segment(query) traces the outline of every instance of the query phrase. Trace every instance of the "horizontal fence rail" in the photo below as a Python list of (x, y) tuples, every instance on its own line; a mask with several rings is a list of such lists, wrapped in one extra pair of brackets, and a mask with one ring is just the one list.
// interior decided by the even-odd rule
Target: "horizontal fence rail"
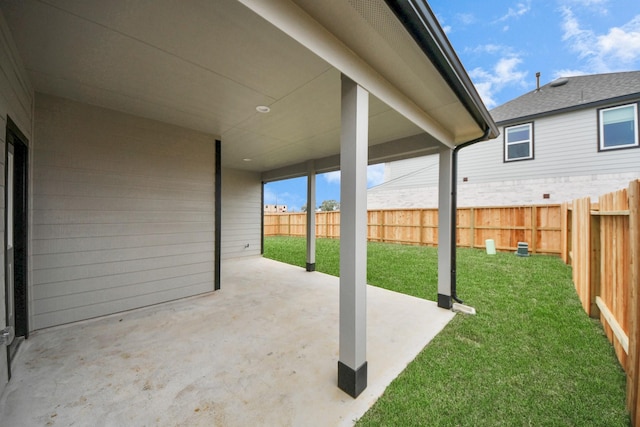
[(627, 188), (600, 196), (595, 204), (590, 198), (579, 199), (561, 205), (561, 258), (572, 267), (573, 282), (584, 309), (591, 317), (600, 319), (607, 337), (612, 344), (619, 361), (627, 375), (627, 408), (630, 412), (632, 425), (640, 427), (640, 383), (639, 379), (640, 363), (640, 302), (638, 296), (640, 282), (640, 181), (632, 181)]
[[(561, 205), (536, 205), (530, 206), (474, 207), (457, 209), (457, 247), (485, 248), (487, 239), (494, 240), (497, 251), (517, 251), (518, 242), (527, 242), (531, 253), (561, 254)], [(368, 241), (418, 245), (436, 246), (438, 238), (438, 209), (388, 209), (388, 210), (368, 210)], [(264, 213), (264, 236), (295, 236), (304, 237), (306, 233), (306, 213), (288, 213), (276, 214)], [(340, 211), (332, 212), (316, 212), (316, 238), (340, 238)]]

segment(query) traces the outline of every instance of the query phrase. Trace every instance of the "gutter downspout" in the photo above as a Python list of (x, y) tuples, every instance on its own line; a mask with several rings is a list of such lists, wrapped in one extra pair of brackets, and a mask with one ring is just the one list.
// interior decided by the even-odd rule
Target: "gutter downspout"
[(486, 127), (484, 133), (481, 137), (472, 140), (461, 144), (455, 147), (453, 151), (451, 171), (452, 178), (451, 189), (452, 193), (451, 208), (451, 220), (452, 224), (451, 231), (451, 252), (450, 256), (451, 264), (451, 274), (450, 278), (451, 282), (451, 298), (460, 304), (464, 303), (457, 295), (456, 270), (457, 255), (456, 257), (457, 241), (457, 159), (458, 151), (466, 147), (481, 141), (486, 140), (491, 131), (490, 127)]

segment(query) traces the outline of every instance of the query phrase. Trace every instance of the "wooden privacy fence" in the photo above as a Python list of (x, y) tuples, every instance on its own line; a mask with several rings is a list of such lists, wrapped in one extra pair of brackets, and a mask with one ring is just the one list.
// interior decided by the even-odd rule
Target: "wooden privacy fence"
[[(508, 251), (516, 251), (518, 242), (528, 242), (531, 253), (560, 254), (561, 246), (561, 205), (538, 205), (530, 206), (474, 207), (457, 209), (457, 245), (461, 247), (484, 248), (486, 239), (494, 239), (497, 250)], [(438, 238), (438, 209), (394, 209), (392, 210), (368, 210), (368, 241), (436, 246)], [(269, 236), (306, 236), (306, 213), (285, 213), (283, 214), (264, 214), (264, 235)], [(326, 238), (340, 238), (340, 212), (316, 212), (316, 236)]]
[(612, 342), (617, 356), (627, 375), (627, 406), (634, 426), (640, 426), (639, 396), (640, 348), (639, 332), (640, 310), (637, 291), (640, 284), (640, 181), (632, 181), (628, 188), (601, 196), (595, 204), (588, 198), (574, 200), (561, 206), (562, 225), (561, 256), (566, 263), (572, 265), (574, 285), (585, 310), (592, 317), (599, 317), (608, 338)]

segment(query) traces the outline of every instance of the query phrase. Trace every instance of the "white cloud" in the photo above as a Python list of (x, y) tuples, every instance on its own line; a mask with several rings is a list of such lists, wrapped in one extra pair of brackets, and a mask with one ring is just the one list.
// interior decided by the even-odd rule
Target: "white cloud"
[[(367, 183), (369, 187), (381, 184), (384, 180), (384, 164), (379, 164), (375, 165), (368, 166), (367, 171)], [(322, 174), (323, 177), (327, 183), (334, 184), (339, 184), (341, 177), (341, 171), (335, 171)]]
[(637, 68), (640, 62), (640, 15), (635, 16), (627, 23), (619, 27), (610, 28), (606, 34), (599, 35), (589, 29), (584, 29), (574, 14), (571, 8), (565, 6), (561, 9), (563, 18), (562, 28), (563, 32), (563, 40), (578, 56), (585, 64), (582, 71), (586, 73), (603, 73), (627, 70), (633, 68)]
[(512, 49), (508, 46), (489, 43), (490, 44), (480, 45), (472, 49), (465, 49), (474, 53), (489, 53), (487, 54), (511, 53)]
[(384, 173), (385, 171), (384, 164), (377, 164), (368, 166), (367, 173), (367, 181), (368, 187), (370, 187), (382, 184), (384, 181)]
[(572, 69), (559, 69), (561, 70), (556, 70), (553, 75), (554, 80), (555, 79), (563, 77), (568, 77), (579, 76), (587, 74), (587, 73), (582, 70)]
[(638, 15), (620, 28), (616, 27), (610, 29), (608, 34), (597, 37), (598, 44), (601, 54), (608, 56), (625, 64), (632, 63), (640, 59), (640, 15)]
[(323, 177), (327, 183), (340, 183), (340, 179), (341, 175), (340, 171), (332, 171), (334, 172), (329, 172), (322, 174)]
[(567, 6), (576, 6), (582, 9), (586, 8), (596, 12), (601, 15), (607, 15), (609, 11), (606, 6), (610, 0), (563, 0), (560, 2)]
[(476, 19), (474, 15), (470, 13), (461, 13), (456, 15), (457, 19), (463, 24), (468, 25), (472, 24), (476, 22)]
[(472, 70), (469, 74), (472, 79), (479, 94), (488, 108), (494, 108), (497, 104), (494, 96), (505, 87), (516, 85), (526, 87), (526, 80), (527, 72), (518, 70), (518, 66), (523, 62), (518, 55), (510, 55), (499, 59), (491, 71), (487, 71), (479, 67)]
[(512, 18), (517, 18), (522, 16), (529, 12), (531, 8), (530, 5), (530, 0), (526, 2), (521, 2), (516, 5), (516, 8), (509, 8), (506, 14), (496, 20), (495, 22), (502, 22), (508, 20)]

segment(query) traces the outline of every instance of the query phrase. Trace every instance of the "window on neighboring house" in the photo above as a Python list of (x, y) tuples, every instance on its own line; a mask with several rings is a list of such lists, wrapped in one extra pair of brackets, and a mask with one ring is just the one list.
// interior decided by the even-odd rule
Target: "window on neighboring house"
[(639, 146), (638, 133), (638, 116), (637, 103), (609, 108), (599, 110), (599, 150), (605, 150), (634, 147)]
[(533, 123), (528, 123), (504, 128), (504, 139), (505, 161), (511, 161), (533, 159)]

